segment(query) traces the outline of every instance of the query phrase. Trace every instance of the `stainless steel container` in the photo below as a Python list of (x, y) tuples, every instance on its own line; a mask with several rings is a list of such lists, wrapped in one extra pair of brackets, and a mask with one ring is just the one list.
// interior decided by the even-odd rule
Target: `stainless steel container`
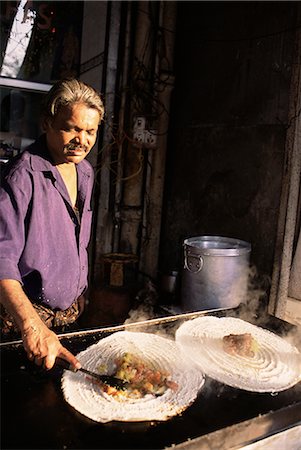
[(184, 240), (184, 268), (182, 274), (181, 301), (181, 306), (184, 312), (227, 307), (235, 307), (246, 300), (251, 244), (238, 239), (219, 236), (198, 236)]

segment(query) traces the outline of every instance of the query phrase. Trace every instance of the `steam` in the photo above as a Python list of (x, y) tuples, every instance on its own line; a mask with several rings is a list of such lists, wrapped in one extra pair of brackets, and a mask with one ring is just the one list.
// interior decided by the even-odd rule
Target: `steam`
[(270, 318), (267, 312), (268, 298), (268, 293), (271, 282), (270, 277), (266, 276), (259, 276), (256, 266), (251, 266), (248, 271), (247, 282), (248, 284), (244, 302), (240, 304), (240, 306), (237, 312), (237, 317), (248, 322), (255, 323), (256, 321), (256, 325), (266, 325)]
[[(245, 302), (241, 304), (237, 312), (236, 316), (243, 320), (264, 328), (270, 328), (273, 321), (273, 316), (268, 313), (269, 291), (270, 291), (271, 281), (270, 277), (266, 275), (259, 275), (256, 267), (251, 265), (248, 275), (248, 288)], [(282, 337), (288, 342), (301, 350), (301, 328), (292, 325), (277, 318), (274, 319), (277, 330), (271, 330)]]
[[(301, 329), (271, 316), (268, 312), (269, 293), (271, 284), (271, 280), (269, 276), (259, 274), (257, 269), (254, 265), (247, 268), (247, 287), (243, 302), (237, 307), (225, 312), (225, 316), (230, 315), (241, 319), (260, 327), (271, 329), (271, 323), (278, 329), (272, 329), (272, 331), (281, 336), (287, 341), (301, 350)], [(147, 280), (142, 288), (136, 296), (133, 308), (129, 312), (124, 324), (129, 326), (128, 329), (132, 329), (130, 324), (142, 322), (146, 322), (156, 317), (156, 310), (159, 300), (159, 293), (157, 287), (151, 280)], [(151, 327), (147, 324), (141, 324), (141, 327), (135, 326), (135, 331), (147, 331), (167, 337), (173, 338), (176, 330), (187, 318), (180, 318), (169, 322), (157, 323)], [(183, 313), (176, 304), (175, 307), (170, 309), (171, 314)]]
[(284, 337), (284, 339), (294, 346), (301, 352), (301, 327), (296, 327), (288, 332)]
[[(247, 288), (243, 303), (236, 308), (231, 309), (221, 314), (224, 316), (236, 317), (262, 328), (270, 329), (270, 330), (301, 351), (301, 328), (296, 327), (269, 314), (268, 311), (269, 293), (271, 284), (271, 280), (269, 276), (259, 274), (255, 266), (248, 267), (247, 280)], [(128, 330), (148, 332), (172, 339), (174, 339), (176, 330), (187, 320), (187, 313), (183, 312), (184, 316), (168, 320), (168, 313), (166, 321), (159, 321), (153, 324), (144, 323), (139, 326), (139, 322), (147, 322), (156, 317), (156, 309), (159, 299), (159, 294), (156, 286), (152, 281), (147, 281), (136, 297), (134, 306), (124, 324), (128, 326)], [(227, 395), (235, 396), (239, 395), (237, 390), (206, 376), (206, 390), (204, 395), (209, 395), (213, 394), (218, 397), (222, 395), (225, 391)], [(180, 308), (174, 304), (175, 315), (182, 313)], [(133, 329), (130, 325), (135, 323)], [(197, 316), (200, 311), (195, 311)]]
[(129, 311), (128, 316), (124, 323), (125, 325), (137, 322), (145, 321), (151, 319), (155, 316), (154, 309), (158, 301), (158, 293), (155, 284), (151, 280), (147, 280), (144, 286), (138, 293), (136, 296), (133, 308)]
[[(156, 320), (157, 315), (156, 310), (159, 300), (159, 292), (157, 287), (151, 280), (147, 280), (143, 288), (138, 293), (136, 296), (133, 308), (128, 312), (128, 317), (124, 322), (125, 327), (126, 330), (143, 332), (150, 332), (159, 336), (173, 339), (175, 332), (179, 325), (179, 318), (176, 321), (168, 320), (159, 324)], [(147, 322), (153, 319), (156, 322), (152, 325)], [(137, 325), (141, 321), (141, 326)], [(130, 326), (134, 324), (134, 327)]]

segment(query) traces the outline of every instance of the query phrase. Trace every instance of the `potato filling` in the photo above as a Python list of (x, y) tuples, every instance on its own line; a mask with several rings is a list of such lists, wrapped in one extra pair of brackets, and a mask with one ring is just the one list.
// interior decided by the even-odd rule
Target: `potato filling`
[(115, 365), (116, 367), (112, 375), (129, 383), (126, 389), (122, 390), (106, 385), (103, 386), (103, 390), (110, 395), (116, 396), (124, 396), (132, 398), (140, 398), (148, 394), (151, 394), (157, 396), (163, 395), (166, 391), (168, 389), (176, 390), (178, 387), (177, 383), (167, 378), (171, 375), (167, 372), (151, 367), (146, 362), (130, 353), (124, 353), (122, 357), (115, 359)]
[(257, 352), (259, 348), (257, 341), (253, 337), (250, 333), (246, 333), (242, 334), (230, 334), (223, 337), (223, 350), (227, 353), (233, 355), (237, 355), (245, 357), (254, 357)]

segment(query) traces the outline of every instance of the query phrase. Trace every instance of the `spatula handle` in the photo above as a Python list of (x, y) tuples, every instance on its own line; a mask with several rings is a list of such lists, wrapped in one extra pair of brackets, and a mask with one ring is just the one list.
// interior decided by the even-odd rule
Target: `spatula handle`
[(128, 383), (123, 380), (122, 380), (110, 375), (104, 375), (95, 373), (83, 368), (77, 369), (72, 366), (69, 362), (61, 358), (57, 357), (56, 360), (57, 364), (63, 368), (70, 371), (75, 372), (79, 371), (89, 375), (90, 376), (104, 383), (122, 390), (126, 388), (128, 384)]
[(66, 360), (62, 358), (58, 357), (56, 359), (56, 363), (61, 367), (67, 370), (70, 370), (74, 372), (77, 372), (78, 369), (77, 369), (71, 364)]

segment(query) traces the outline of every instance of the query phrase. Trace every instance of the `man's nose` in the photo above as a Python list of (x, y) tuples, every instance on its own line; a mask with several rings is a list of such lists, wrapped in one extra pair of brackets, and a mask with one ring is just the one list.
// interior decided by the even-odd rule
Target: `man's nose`
[(83, 129), (82, 131), (77, 132), (76, 138), (77, 142), (81, 145), (85, 145), (86, 143), (86, 133)]

